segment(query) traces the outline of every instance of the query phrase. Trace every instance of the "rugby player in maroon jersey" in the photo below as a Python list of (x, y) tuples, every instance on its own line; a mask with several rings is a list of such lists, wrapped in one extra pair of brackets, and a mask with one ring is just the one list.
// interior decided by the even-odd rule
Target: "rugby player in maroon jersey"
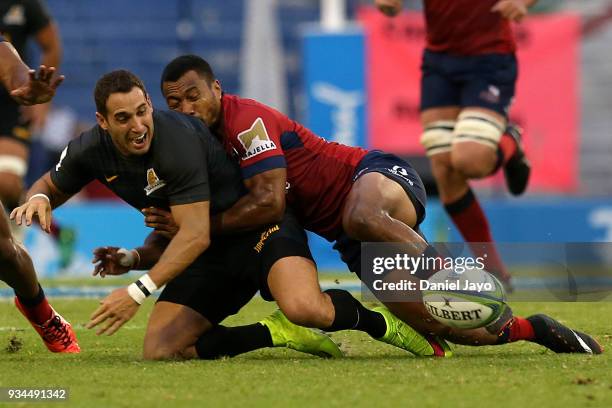
[[(198, 56), (181, 56), (169, 63), (162, 75), (162, 91), (170, 108), (202, 119), (240, 162), (248, 193), (233, 206), (212, 220), (212, 234), (235, 233), (277, 221), (282, 218), (287, 203), (306, 228), (335, 243), (334, 248), (338, 250), (347, 266), (361, 278), (361, 242), (398, 242), (408, 244), (411, 256), (435, 256), (435, 251), (420, 234), (418, 228), (425, 215), (426, 196), (422, 182), (410, 164), (395, 156), (378, 151), (370, 151), (326, 141), (276, 110), (255, 101), (224, 93), (209, 64)], [(457, 343), (474, 345), (499, 344), (519, 340), (531, 340), (559, 352), (601, 352), (600, 346), (589, 336), (566, 328), (547, 316), (537, 315), (526, 319), (514, 317), (498, 331), (490, 334), (486, 329), (466, 330), (451, 329), (433, 320), (421, 302), (383, 302), (395, 315), (422, 333), (438, 335)], [(148, 209), (145, 213), (148, 226), (172, 233), (172, 222), (163, 211)]]

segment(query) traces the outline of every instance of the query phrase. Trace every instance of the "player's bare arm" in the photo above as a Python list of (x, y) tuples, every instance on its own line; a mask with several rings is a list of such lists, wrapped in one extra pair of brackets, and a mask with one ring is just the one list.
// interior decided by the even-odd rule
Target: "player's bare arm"
[(534, 5), (538, 0), (501, 0), (495, 4), (491, 10), (492, 12), (496, 12), (500, 13), (503, 17), (509, 20), (519, 22), (526, 16), (528, 12), (528, 8)]
[(0, 65), (0, 79), (5, 88), (11, 90), (16, 88), (27, 82), (29, 69), (23, 62), (12, 45), (8, 42), (2, 40), (0, 43), (0, 61), (3, 61)]
[(22, 225), (24, 217), (26, 226), (31, 226), (34, 215), (38, 217), (41, 229), (50, 234), (52, 214), (51, 216), (51, 210), (59, 206), (69, 199), (71, 195), (65, 193), (55, 186), (50, 176), (49, 171), (34, 183), (27, 193), (25, 203), (20, 206), (15, 208), (10, 214), (10, 218), (15, 220), (18, 225)]
[(239, 200), (230, 208), (212, 219), (212, 234), (226, 234), (252, 230), (259, 227), (282, 220), (285, 209), (285, 192), (287, 175), (285, 167), (265, 171), (245, 180), (245, 185), (249, 192)]
[[(245, 180), (245, 185), (249, 192), (239, 200), (234, 206), (220, 214), (211, 218), (211, 234), (216, 235), (229, 234), (252, 230), (262, 226), (282, 220), (285, 209), (286, 168), (278, 168), (263, 172)], [(142, 209), (145, 216), (145, 224), (161, 235), (170, 238), (176, 234), (177, 227), (170, 212), (155, 208)]]
[(396, 16), (401, 10), (403, 5), (403, 0), (375, 0), (374, 2), (376, 6), (381, 12), (390, 17)]
[[(179, 227), (178, 231), (162, 254), (159, 260), (150, 271), (148, 275), (153, 284), (158, 288), (162, 286), (177, 276), (203, 252), (208, 248), (210, 242), (209, 201), (203, 201), (194, 203), (171, 206), (172, 215)], [(139, 305), (129, 293), (127, 288), (121, 288), (114, 291), (102, 301), (100, 306), (95, 310), (86, 326), (89, 329), (105, 323), (97, 332), (98, 336), (103, 334), (112, 335), (124, 324), (132, 318), (138, 309)]]

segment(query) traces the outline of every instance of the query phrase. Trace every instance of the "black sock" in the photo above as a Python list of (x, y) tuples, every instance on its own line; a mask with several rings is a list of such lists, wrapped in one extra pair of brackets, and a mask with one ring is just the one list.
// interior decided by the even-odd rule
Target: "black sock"
[(232, 357), (244, 353), (258, 349), (273, 346), (271, 335), (267, 327), (259, 323), (249, 325), (234, 327), (227, 327), (220, 325), (213, 328), (201, 336), (195, 344), (196, 352), (201, 359), (214, 359), (222, 357)]
[(327, 331), (334, 331), (350, 329), (363, 331), (375, 338), (383, 337), (387, 329), (385, 319), (380, 313), (372, 311), (366, 308), (346, 290), (330, 289), (325, 291), (330, 297), (335, 309), (335, 318), (331, 326), (323, 329)]
[(33, 298), (27, 298), (23, 297), (15, 291), (15, 293), (20, 303), (24, 306), (29, 308), (34, 307), (41, 303), (45, 297), (45, 294), (42, 288), (39, 283), (38, 288), (39, 286), (39, 291), (37, 295)]

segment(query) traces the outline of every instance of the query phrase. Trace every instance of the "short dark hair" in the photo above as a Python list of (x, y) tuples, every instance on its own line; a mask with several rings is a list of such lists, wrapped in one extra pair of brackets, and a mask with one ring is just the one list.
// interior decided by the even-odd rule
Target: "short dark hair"
[(196, 72), (200, 76), (204, 78), (209, 85), (216, 78), (209, 63), (202, 58), (196, 55), (191, 54), (189, 55), (184, 55), (177, 57), (167, 64), (162, 73), (160, 86), (161, 86), (163, 92), (163, 83), (169, 81), (176, 81), (186, 73), (192, 70)]
[(115, 70), (104, 75), (97, 81), (94, 92), (94, 97), (97, 111), (105, 117), (107, 116), (107, 108), (106, 103), (111, 94), (116, 93), (128, 93), (135, 87), (140, 88), (147, 97), (147, 92), (143, 83), (136, 75), (126, 70)]

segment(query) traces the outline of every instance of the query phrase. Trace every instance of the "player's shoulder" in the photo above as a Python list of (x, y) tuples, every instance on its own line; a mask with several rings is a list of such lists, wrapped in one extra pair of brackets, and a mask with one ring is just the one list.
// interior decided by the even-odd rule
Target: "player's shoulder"
[(177, 112), (169, 110), (154, 110), (153, 115), (155, 127), (166, 130), (168, 128), (174, 131), (182, 129), (195, 132), (204, 131), (208, 131), (207, 127), (197, 118)]
[(275, 134), (279, 133), (281, 130), (290, 126), (290, 121), (284, 114), (271, 107), (252, 99), (244, 98), (234, 95), (223, 94), (223, 113), (226, 131), (228, 131), (230, 137), (236, 137), (240, 132), (260, 126), (264, 127)]
[(98, 125), (96, 125), (91, 128), (81, 133), (77, 138), (73, 139), (70, 143), (71, 149), (70, 147), (71, 153), (87, 153), (98, 149), (105, 144), (105, 131)]

